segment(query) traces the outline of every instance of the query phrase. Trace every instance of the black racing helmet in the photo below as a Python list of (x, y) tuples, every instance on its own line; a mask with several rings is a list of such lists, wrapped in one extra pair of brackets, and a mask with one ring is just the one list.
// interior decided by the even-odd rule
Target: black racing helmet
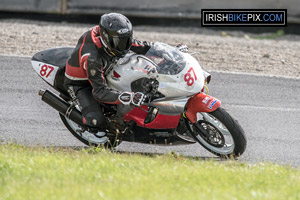
[(101, 16), (99, 25), (100, 27), (100, 34), (102, 41), (102, 42), (108, 51), (110, 53), (118, 57), (124, 57), (129, 50), (131, 46), (132, 42), (132, 36), (133, 32), (132, 25), (128, 18), (121, 14), (117, 13), (108, 13), (110, 14), (105, 14)]

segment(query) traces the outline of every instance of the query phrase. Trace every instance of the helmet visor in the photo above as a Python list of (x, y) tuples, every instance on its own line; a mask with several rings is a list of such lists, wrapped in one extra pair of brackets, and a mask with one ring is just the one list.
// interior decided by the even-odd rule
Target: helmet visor
[(116, 50), (119, 51), (129, 50), (130, 47), (132, 43), (132, 38), (130, 37), (120, 37), (116, 36), (111, 38), (110, 43), (111, 47)]

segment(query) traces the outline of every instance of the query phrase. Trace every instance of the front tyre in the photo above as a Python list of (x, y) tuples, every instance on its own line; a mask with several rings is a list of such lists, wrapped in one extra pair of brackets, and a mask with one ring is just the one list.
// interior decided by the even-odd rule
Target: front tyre
[(222, 157), (228, 158), (233, 157), (237, 157), (243, 154), (246, 148), (246, 138), (243, 130), (237, 121), (230, 116), (223, 108), (219, 107), (218, 109), (210, 113), (197, 113), (197, 121), (194, 125), (186, 118), (186, 124), (188, 128), (192, 134), (195, 140), (199, 143), (206, 149), (216, 155)]
[(87, 131), (82, 132), (84, 133), (79, 133), (78, 130), (81, 127), (77, 125), (77, 124), (60, 113), (59, 112), (60, 117), (64, 124), (71, 133), (78, 139), (85, 144), (89, 146), (94, 146), (96, 147), (103, 146), (107, 148), (113, 148), (119, 145), (121, 142), (118, 138), (113, 135), (109, 135), (106, 137), (96, 137), (94, 134)]

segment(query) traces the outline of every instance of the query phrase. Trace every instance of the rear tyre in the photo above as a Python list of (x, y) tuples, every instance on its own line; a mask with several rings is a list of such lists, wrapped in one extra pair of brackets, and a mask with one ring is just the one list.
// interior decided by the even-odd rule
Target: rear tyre
[(204, 134), (194, 125), (186, 118), (186, 124), (188, 128), (192, 134), (195, 140), (199, 143), (206, 149), (216, 155), (221, 157), (228, 158), (234, 157), (235, 158), (241, 156), (244, 152), (247, 144), (245, 135), (243, 130), (237, 121), (230, 116), (223, 108), (219, 107), (218, 109), (210, 113), (197, 113), (197, 126), (201, 126), (206, 132), (206, 134)]
[(64, 124), (67, 128), (72, 134), (74, 136), (79, 140), (85, 144), (89, 146), (93, 146), (98, 147), (103, 146), (106, 148), (114, 148), (120, 144), (121, 142), (121, 140), (114, 135), (107, 134), (107, 136), (105, 137), (98, 137), (94, 135), (94, 134), (87, 131), (82, 132), (84, 133), (80, 133), (76, 130), (78, 130), (81, 128), (77, 124), (60, 113), (59, 114), (61, 119)]

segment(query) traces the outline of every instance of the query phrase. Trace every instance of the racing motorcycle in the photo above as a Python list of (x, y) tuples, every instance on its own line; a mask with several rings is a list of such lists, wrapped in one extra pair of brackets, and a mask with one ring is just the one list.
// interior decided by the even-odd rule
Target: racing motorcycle
[(83, 123), (80, 104), (76, 99), (72, 99), (69, 94), (63, 86), (66, 62), (74, 49), (70, 47), (61, 47), (44, 50), (37, 53), (33, 56), (31, 61), (34, 69), (40, 77), (59, 93), (59, 96), (49, 90), (40, 90), (39, 94), (43, 101), (59, 112), (61, 120), (69, 131), (84, 144), (97, 146), (101, 145), (115, 147), (124, 141), (163, 145), (191, 144), (198, 143), (214, 154), (221, 157), (238, 157), (244, 153), (246, 146), (246, 139), (243, 129), (231, 115), (221, 107), (221, 101), (207, 94), (208, 90), (207, 85), (210, 81), (211, 75), (202, 69), (197, 61), (191, 54), (182, 52), (176, 48), (163, 43), (156, 42), (145, 55), (129, 53), (123, 58), (119, 59), (117, 63), (111, 66), (105, 75), (110, 88), (120, 91), (140, 92), (147, 95), (147, 99), (142, 106), (130, 105), (112, 105), (102, 104), (103, 111), (106, 122), (106, 135), (99, 136), (91, 132)]

